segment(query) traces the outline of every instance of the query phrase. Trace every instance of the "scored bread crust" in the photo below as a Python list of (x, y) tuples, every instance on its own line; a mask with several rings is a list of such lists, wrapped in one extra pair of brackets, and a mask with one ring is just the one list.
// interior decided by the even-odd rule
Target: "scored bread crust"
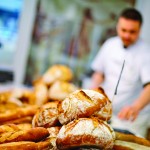
[(112, 128), (105, 122), (101, 120), (99, 120), (95, 118), (80, 118), (80, 119), (72, 121), (66, 125), (63, 125), (59, 132), (57, 136), (56, 143), (57, 146), (59, 150), (65, 149), (69, 149), (77, 147), (82, 147), (86, 146), (91, 147), (95, 147), (103, 149), (109, 149), (113, 148), (114, 143), (115, 139), (115, 134)]
[(0, 149), (7, 150), (49, 150), (53, 147), (50, 142), (46, 141), (36, 142), (38, 143), (26, 141), (21, 141), (23, 142), (14, 142), (2, 144), (0, 144)]
[(69, 95), (68, 97), (63, 100), (59, 108), (60, 115), (58, 117), (61, 124), (65, 124), (75, 119), (81, 118), (84, 117), (89, 117), (93, 115), (94, 115), (100, 118), (100, 119), (109, 120), (111, 116), (112, 110), (111, 112), (112, 107), (111, 103), (107, 96), (101, 92), (99, 91), (92, 90), (88, 90), (82, 89), (84, 90), (77, 90)]

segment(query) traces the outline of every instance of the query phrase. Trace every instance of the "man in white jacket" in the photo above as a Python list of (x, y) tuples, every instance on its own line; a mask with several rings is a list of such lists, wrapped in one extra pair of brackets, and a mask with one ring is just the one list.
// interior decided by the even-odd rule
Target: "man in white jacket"
[(112, 125), (115, 128), (128, 130), (134, 133), (145, 137), (148, 126), (149, 128), (148, 120), (149, 122), (150, 106), (149, 104), (150, 100), (150, 47), (139, 37), (142, 24), (142, 17), (140, 13), (136, 9), (132, 8), (128, 8), (122, 12), (118, 20), (116, 29), (117, 29), (118, 36), (108, 39), (103, 45), (98, 53), (98, 54), (92, 63), (92, 69), (94, 70), (94, 74), (92, 76), (92, 88), (95, 88), (99, 86), (103, 87), (110, 100), (112, 100), (123, 63), (125, 61), (124, 67), (121, 78), (118, 88), (117, 94), (112, 102), (113, 106), (113, 110)]

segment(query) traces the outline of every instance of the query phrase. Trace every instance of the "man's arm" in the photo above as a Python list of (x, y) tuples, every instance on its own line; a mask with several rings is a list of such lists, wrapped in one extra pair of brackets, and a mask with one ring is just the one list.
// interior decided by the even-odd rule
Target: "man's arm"
[(139, 97), (131, 106), (127, 106), (125, 107), (119, 112), (118, 116), (120, 119), (124, 119), (134, 121), (137, 117), (140, 112), (144, 107), (150, 103), (150, 84), (149, 84), (145, 87), (144, 88)]
[(91, 88), (93, 89), (99, 87), (99, 86), (104, 80), (104, 75), (102, 73), (98, 72), (94, 72), (92, 76), (92, 79), (91, 83), (92, 81)]

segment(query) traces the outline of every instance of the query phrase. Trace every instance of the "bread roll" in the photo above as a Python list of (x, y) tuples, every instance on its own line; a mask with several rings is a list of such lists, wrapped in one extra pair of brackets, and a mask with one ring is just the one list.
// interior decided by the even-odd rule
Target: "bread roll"
[(68, 150), (77, 147), (94, 147), (102, 149), (112, 149), (114, 144), (115, 138), (115, 133), (111, 127), (105, 122), (101, 120), (99, 120), (95, 118), (80, 118), (80, 119), (72, 121), (66, 125), (63, 125), (59, 132), (56, 141), (57, 148), (61, 150), (68, 149)]
[(68, 97), (63, 100), (60, 106), (59, 111), (60, 111), (59, 120), (61, 124), (65, 124), (75, 119), (83, 117), (88, 117), (93, 115), (96, 116), (100, 117), (101, 119), (108, 120), (111, 116), (112, 112), (112, 108), (110, 100), (99, 90), (99, 91), (92, 90), (88, 90), (82, 89), (84, 90), (77, 90), (69, 95)]
[(59, 64), (55, 65), (54, 65), (51, 67), (44, 73), (43, 78), (44, 83), (48, 84), (46, 85), (51, 85), (53, 83), (58, 80), (65, 81), (71, 81), (73, 77), (73, 74), (70, 68), (67, 66)]
[(59, 113), (58, 110), (58, 104), (60, 103), (56, 102), (50, 102), (46, 104), (35, 114), (35, 116), (33, 118), (32, 122), (32, 126), (35, 127), (44, 127), (46, 128), (54, 126), (58, 124), (59, 123), (58, 118)]
[(78, 89), (77, 88), (77, 87), (71, 83), (69, 83), (65, 81), (56, 81), (56, 83), (55, 81), (49, 89), (49, 98), (52, 100), (57, 100), (61, 101), (65, 99), (68, 95)]

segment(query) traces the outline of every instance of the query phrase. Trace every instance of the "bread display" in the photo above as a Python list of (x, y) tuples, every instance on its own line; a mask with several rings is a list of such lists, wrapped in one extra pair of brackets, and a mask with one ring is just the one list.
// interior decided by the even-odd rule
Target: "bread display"
[(62, 150), (65, 149), (69, 149), (77, 147), (83, 147), (87, 146), (92, 147), (96, 147), (100, 149), (112, 149), (114, 144), (115, 138), (115, 134), (112, 128), (105, 122), (101, 120), (99, 120), (95, 118), (80, 118), (80, 119), (72, 121), (66, 125), (63, 125), (59, 132), (57, 137), (56, 142), (58, 149)]
[(133, 135), (123, 134), (119, 132), (115, 132), (107, 122), (112, 117), (112, 104), (102, 88), (92, 89), (80, 89), (70, 82), (73, 78), (72, 70), (68, 66), (62, 65), (54, 65), (47, 70), (40, 78), (33, 82), (33, 89), (14, 89), (0, 92), (0, 150), (48, 150), (68, 150), (72, 149), (77, 150), (125, 150), (146, 150), (150, 149), (150, 143), (148, 140)]
[(73, 75), (72, 71), (69, 67), (65, 65), (57, 64), (58, 65), (54, 65), (49, 68), (43, 75), (42, 78), (43, 82), (47, 84), (47, 85), (51, 85), (53, 83), (58, 80), (65, 81), (71, 81), (73, 79)]
[(77, 119), (83, 117), (89, 117), (93, 115), (99, 117), (99, 115), (101, 119), (108, 120), (110, 119), (112, 111), (111, 101), (100, 91), (83, 89), (84, 90), (77, 90), (69, 95), (66, 99), (63, 100), (60, 106), (60, 111), (59, 120), (61, 124), (65, 124), (75, 119)]
[(58, 104), (60, 103), (56, 102), (50, 102), (46, 104), (35, 114), (35, 116), (33, 118), (32, 122), (32, 126), (35, 127), (44, 127), (46, 128), (54, 126), (58, 124), (59, 123), (58, 118), (59, 113), (58, 110)]

